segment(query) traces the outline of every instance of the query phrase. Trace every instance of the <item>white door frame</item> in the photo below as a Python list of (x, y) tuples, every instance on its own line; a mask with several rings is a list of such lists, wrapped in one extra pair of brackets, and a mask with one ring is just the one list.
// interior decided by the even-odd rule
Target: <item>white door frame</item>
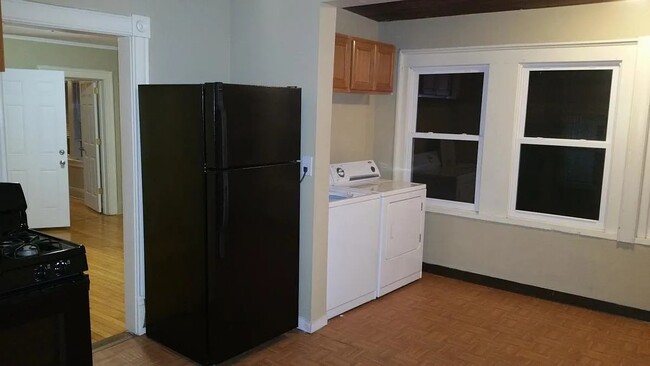
[[(125, 310), (127, 330), (139, 335), (144, 333), (144, 282), (142, 205), (140, 143), (137, 95), (138, 84), (147, 84), (149, 80), (149, 58), (150, 18), (137, 15), (125, 16), (16, 0), (3, 0), (2, 4), (2, 20), (9, 24), (110, 35), (118, 37), (119, 78), (120, 82), (120, 118), (121, 124), (124, 242)], [(0, 152), (0, 180), (6, 179), (6, 155)], [(4, 130), (4, 119), (0, 112), (0, 131)], [(1, 134), (0, 141), (4, 141), (4, 133)]]
[(95, 80), (99, 81), (100, 94), (99, 103), (99, 128), (101, 143), (100, 147), (101, 185), (103, 189), (102, 200), (102, 213), (109, 215), (115, 215), (121, 213), (121, 209), (118, 199), (117, 164), (116, 156), (117, 146), (115, 133), (113, 73), (109, 71), (99, 70), (79, 69), (45, 65), (38, 65), (36, 69), (64, 71), (65, 79)]

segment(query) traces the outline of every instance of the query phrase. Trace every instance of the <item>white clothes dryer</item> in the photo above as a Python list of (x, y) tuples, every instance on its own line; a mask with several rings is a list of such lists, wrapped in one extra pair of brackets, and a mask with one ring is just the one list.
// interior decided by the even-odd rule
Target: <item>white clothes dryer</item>
[(373, 160), (345, 163), (330, 165), (330, 180), (333, 185), (347, 187), (348, 191), (353, 191), (380, 194), (379, 251), (376, 296), (379, 297), (422, 277), (423, 244), (426, 190), (426, 186), (422, 184), (381, 179), (379, 169)]

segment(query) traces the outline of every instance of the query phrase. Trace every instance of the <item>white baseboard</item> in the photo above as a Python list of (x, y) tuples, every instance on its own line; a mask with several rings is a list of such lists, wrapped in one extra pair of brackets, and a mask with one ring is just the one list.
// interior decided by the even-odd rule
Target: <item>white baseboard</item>
[(298, 317), (298, 329), (308, 333), (313, 333), (327, 325), (327, 316), (323, 316), (315, 321), (311, 322), (303, 317)]

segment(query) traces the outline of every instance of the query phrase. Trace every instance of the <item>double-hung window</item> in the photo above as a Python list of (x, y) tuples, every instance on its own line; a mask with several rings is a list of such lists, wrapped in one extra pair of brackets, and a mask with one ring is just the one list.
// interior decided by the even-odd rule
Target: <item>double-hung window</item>
[(637, 41), (616, 41), (604, 43), (497, 46), (433, 50), (402, 50), (400, 64), (393, 178), (427, 184), (427, 210), (435, 213), (625, 241), (634, 241), (639, 236), (650, 243), (649, 214), (642, 214), (650, 205), (650, 154), (641, 156), (647, 149), (650, 72), (650, 38)]
[(480, 171), (480, 159), (482, 143), (482, 128), (484, 116), (486, 78), (486, 69), (480, 67), (451, 69), (442, 67), (423, 71), (418, 75), (417, 92), (417, 104), (414, 115), (414, 121), (410, 130), (411, 156), (411, 181), (426, 184), (427, 188), (427, 197), (441, 204), (462, 208), (474, 209), (477, 201), (477, 178)]
[(511, 211), (514, 215), (552, 222), (570, 220), (587, 225), (602, 226), (605, 208), (612, 143), (613, 121), (618, 68), (614, 66), (600, 65), (573, 67), (535, 65), (523, 67), (523, 82), (520, 118), (516, 144), (514, 184), (511, 200)]

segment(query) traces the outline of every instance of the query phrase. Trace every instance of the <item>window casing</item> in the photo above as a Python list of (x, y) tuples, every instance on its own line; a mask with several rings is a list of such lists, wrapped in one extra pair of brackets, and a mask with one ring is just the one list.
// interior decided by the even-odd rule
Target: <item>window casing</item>
[(543, 64), (523, 65), (520, 76), (521, 80), (518, 117), (509, 211), (510, 216), (557, 224), (598, 229), (603, 229), (611, 164), (613, 131), (614, 131), (619, 67), (615, 64), (599, 63), (582, 63), (575, 67), (570, 64)]
[[(419, 76), (423, 74), (480, 71), (485, 72), (485, 79), (477, 161), (476, 187), (474, 204), (431, 198), (427, 200), (426, 211), (487, 221), (631, 242), (643, 243), (646, 230), (650, 233), (649, 215), (643, 210), (650, 205), (650, 174), (643, 175), (650, 167), (643, 158), (648, 140), (650, 87), (650, 36), (637, 40), (604, 42), (475, 47), (429, 50), (402, 50), (400, 54), (395, 129), (393, 179), (411, 180), (414, 166), (413, 152), (415, 139), (420, 137), (432, 140), (448, 137), (416, 130), (418, 88)], [(562, 136), (563, 128), (538, 136), (535, 128), (525, 131), (526, 106), (521, 106), (527, 96), (528, 78), (531, 71), (587, 70), (611, 70), (611, 86), (604, 140), (602, 127), (572, 128), (573, 135)], [(527, 174), (535, 173), (535, 160), (549, 153), (559, 156), (565, 167), (560, 169), (572, 186), (591, 185), (589, 197), (600, 197), (597, 207), (593, 205), (584, 212), (538, 210), (522, 204), (517, 210), (519, 162), (533, 161)], [(476, 136), (462, 133), (453, 136), (470, 141), (476, 140)], [(580, 164), (582, 159), (589, 159), (591, 164)], [(587, 176), (585, 172), (591, 172), (592, 180), (582, 178)], [(579, 133), (592, 133), (585, 137)], [(602, 170), (602, 180), (598, 176)]]
[(409, 151), (410, 181), (427, 184), (427, 200), (429, 204), (470, 211), (477, 211), (482, 149), (482, 135), (485, 116), (485, 104), (488, 69), (484, 66), (472, 66), (470, 67), (452, 67), (424, 68), (416, 70), (417, 80), (412, 91), (416, 98), (409, 130)]

